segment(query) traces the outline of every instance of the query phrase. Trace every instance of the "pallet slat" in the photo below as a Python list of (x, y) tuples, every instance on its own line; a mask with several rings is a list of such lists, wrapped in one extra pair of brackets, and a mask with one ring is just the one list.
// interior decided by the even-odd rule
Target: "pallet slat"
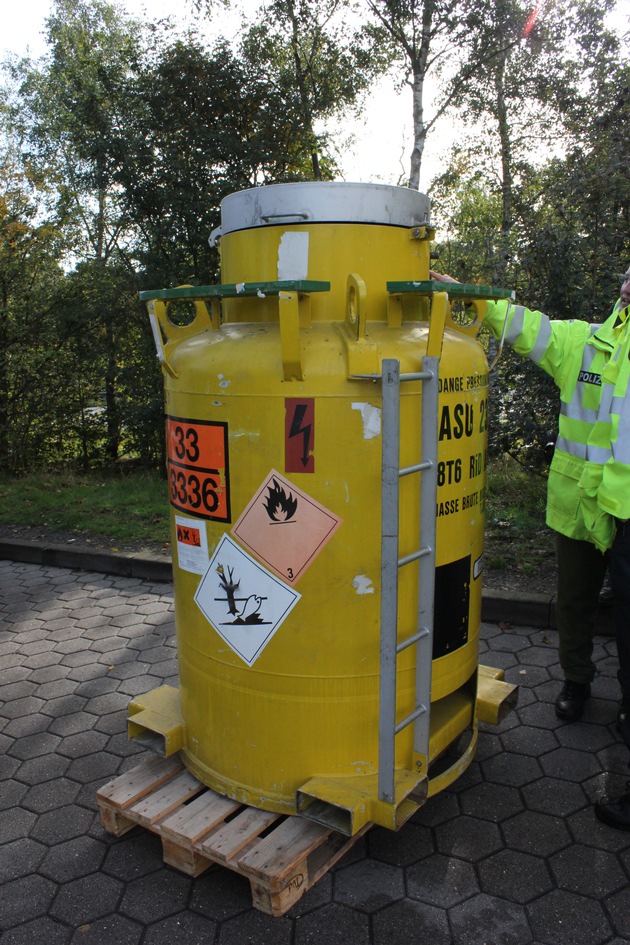
[(150, 827), (158, 821), (163, 819), (201, 791), (204, 787), (187, 771), (183, 771), (155, 792), (145, 796), (136, 803), (126, 808), (126, 815), (135, 817), (142, 826)]
[(240, 868), (260, 878), (272, 875), (280, 882), (297, 861), (307, 855), (324, 841), (331, 831), (318, 824), (296, 817), (291, 817), (286, 820), (270, 835), (260, 841), (256, 846), (239, 857), (238, 864)]
[(164, 820), (161, 825), (161, 833), (176, 841), (193, 843), (208, 833), (219, 823), (242, 806), (240, 803), (217, 794), (208, 788), (207, 791), (196, 798), (184, 807), (176, 811)]
[(358, 837), (350, 838), (298, 816), (286, 816), (253, 808), (225, 797), (203, 785), (186, 770), (178, 754), (168, 759), (150, 759), (106, 785), (97, 792), (100, 819), (105, 830), (119, 836), (135, 826), (144, 827), (161, 836), (164, 862), (191, 876), (197, 876), (214, 863), (231, 869), (249, 880), (254, 908), (275, 916), (283, 915), (353, 844)]
[(167, 759), (157, 758), (151, 758), (141, 763), (137, 767), (113, 780), (97, 791), (97, 800), (106, 801), (120, 809), (124, 809), (154, 790), (183, 770), (183, 764), (177, 755)]
[(205, 841), (201, 845), (202, 852), (218, 862), (228, 865), (232, 859), (253, 841), (257, 839), (264, 830), (279, 819), (280, 815), (275, 813), (246, 807), (237, 816), (214, 833)]

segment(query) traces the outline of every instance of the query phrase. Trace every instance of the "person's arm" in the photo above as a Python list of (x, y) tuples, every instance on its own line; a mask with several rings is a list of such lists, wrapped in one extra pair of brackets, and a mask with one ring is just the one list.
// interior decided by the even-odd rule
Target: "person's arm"
[[(521, 305), (515, 305), (506, 301), (486, 301), (486, 313), (483, 324), (487, 327), (496, 339), (500, 339), (503, 333), (504, 323), (507, 315), (508, 323), (505, 333), (505, 340), (517, 353), (530, 359), (553, 378), (557, 384), (561, 385), (563, 369), (566, 364), (566, 353), (574, 344), (585, 341), (590, 331), (588, 324), (583, 322), (563, 321), (552, 321), (542, 312), (528, 309)], [(431, 279), (438, 282), (455, 283), (459, 281), (448, 275), (430, 270)]]

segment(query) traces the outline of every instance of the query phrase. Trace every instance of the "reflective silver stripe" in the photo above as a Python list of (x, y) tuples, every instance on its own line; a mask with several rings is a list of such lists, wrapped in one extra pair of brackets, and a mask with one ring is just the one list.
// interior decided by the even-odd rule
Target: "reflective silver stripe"
[(582, 460), (586, 460), (594, 463), (603, 464), (609, 460), (612, 456), (612, 451), (609, 449), (571, 441), (564, 437), (559, 436), (556, 442), (556, 448), (572, 456)]
[(582, 370), (588, 370), (591, 365), (593, 360), (598, 352), (596, 348), (589, 345), (585, 345), (583, 352), (581, 367)]
[(540, 363), (548, 347), (552, 332), (551, 325), (547, 316), (543, 315), (541, 321), (538, 334), (535, 343), (529, 356), (535, 363)]
[(510, 344), (515, 344), (522, 333), (524, 321), (524, 306), (513, 306), (513, 317), (506, 333), (505, 340)]
[(586, 459), (590, 462), (603, 465), (613, 456), (612, 450), (609, 448), (591, 446), (587, 446)]
[(598, 415), (598, 411), (586, 408), (581, 405), (577, 399), (573, 399), (570, 403), (562, 403), (560, 413), (568, 419), (582, 421), (592, 425), (596, 422)]
[[(612, 393), (613, 389), (611, 385), (603, 385), (598, 410), (585, 408), (582, 403), (583, 388), (580, 383), (576, 383), (570, 402), (561, 404), (561, 414), (569, 419), (581, 421), (591, 424), (595, 423), (598, 418), (607, 417), (609, 412)], [(589, 372), (592, 362), (597, 353), (597, 349), (586, 345), (583, 350), (580, 372)]]
[(608, 422), (612, 410), (612, 406), (614, 389), (611, 384), (604, 384), (602, 389), (598, 411), (599, 418), (604, 422)]
[(630, 396), (617, 396), (612, 399), (610, 410), (611, 412), (620, 416), (621, 417), (630, 416)]
[(630, 396), (613, 398), (611, 411), (619, 416), (616, 441), (612, 445), (612, 450), (615, 460), (625, 464), (630, 465)]
[(586, 444), (578, 443), (574, 441), (570, 441), (562, 436), (558, 436), (556, 443), (556, 448), (573, 456), (585, 460), (587, 449)]
[(612, 445), (612, 455), (615, 461), (619, 462), (625, 465), (630, 464), (630, 445), (627, 436)]

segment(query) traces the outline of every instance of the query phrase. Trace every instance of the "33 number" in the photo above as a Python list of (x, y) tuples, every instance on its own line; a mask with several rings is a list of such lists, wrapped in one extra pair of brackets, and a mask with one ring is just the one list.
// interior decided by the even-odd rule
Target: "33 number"
[(175, 455), (180, 460), (185, 459), (192, 463), (196, 463), (200, 456), (198, 431), (191, 427), (185, 428), (179, 425), (174, 428), (173, 433), (175, 441)]

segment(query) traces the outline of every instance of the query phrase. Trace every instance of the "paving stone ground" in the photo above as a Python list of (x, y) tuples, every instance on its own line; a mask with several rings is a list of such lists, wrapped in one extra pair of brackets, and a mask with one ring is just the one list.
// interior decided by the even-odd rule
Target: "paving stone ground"
[(481, 661), (506, 669), (506, 680), (520, 684), (520, 707), (498, 727), (482, 726), (476, 760), (456, 785), (429, 801), (398, 834), (374, 828), (284, 917), (275, 919), (252, 909), (249, 882), (231, 871), (216, 866), (195, 881), (162, 864), (160, 839), (139, 828), (117, 840), (104, 832), (99, 823), (94, 793), (103, 783), (136, 765), (146, 754), (126, 738), (126, 705), (130, 698), (165, 683), (177, 685), (172, 587), (133, 579), (0, 560), (0, 940), (3, 945), (373, 945), (615, 945), (630, 941), (630, 834), (604, 827), (593, 816), (592, 803), (600, 794), (625, 789), (628, 758), (614, 725), (618, 697), (614, 641), (609, 637), (596, 638), (598, 673), (583, 721), (569, 726), (556, 720), (553, 704), (561, 678), (554, 631), (483, 624)]

